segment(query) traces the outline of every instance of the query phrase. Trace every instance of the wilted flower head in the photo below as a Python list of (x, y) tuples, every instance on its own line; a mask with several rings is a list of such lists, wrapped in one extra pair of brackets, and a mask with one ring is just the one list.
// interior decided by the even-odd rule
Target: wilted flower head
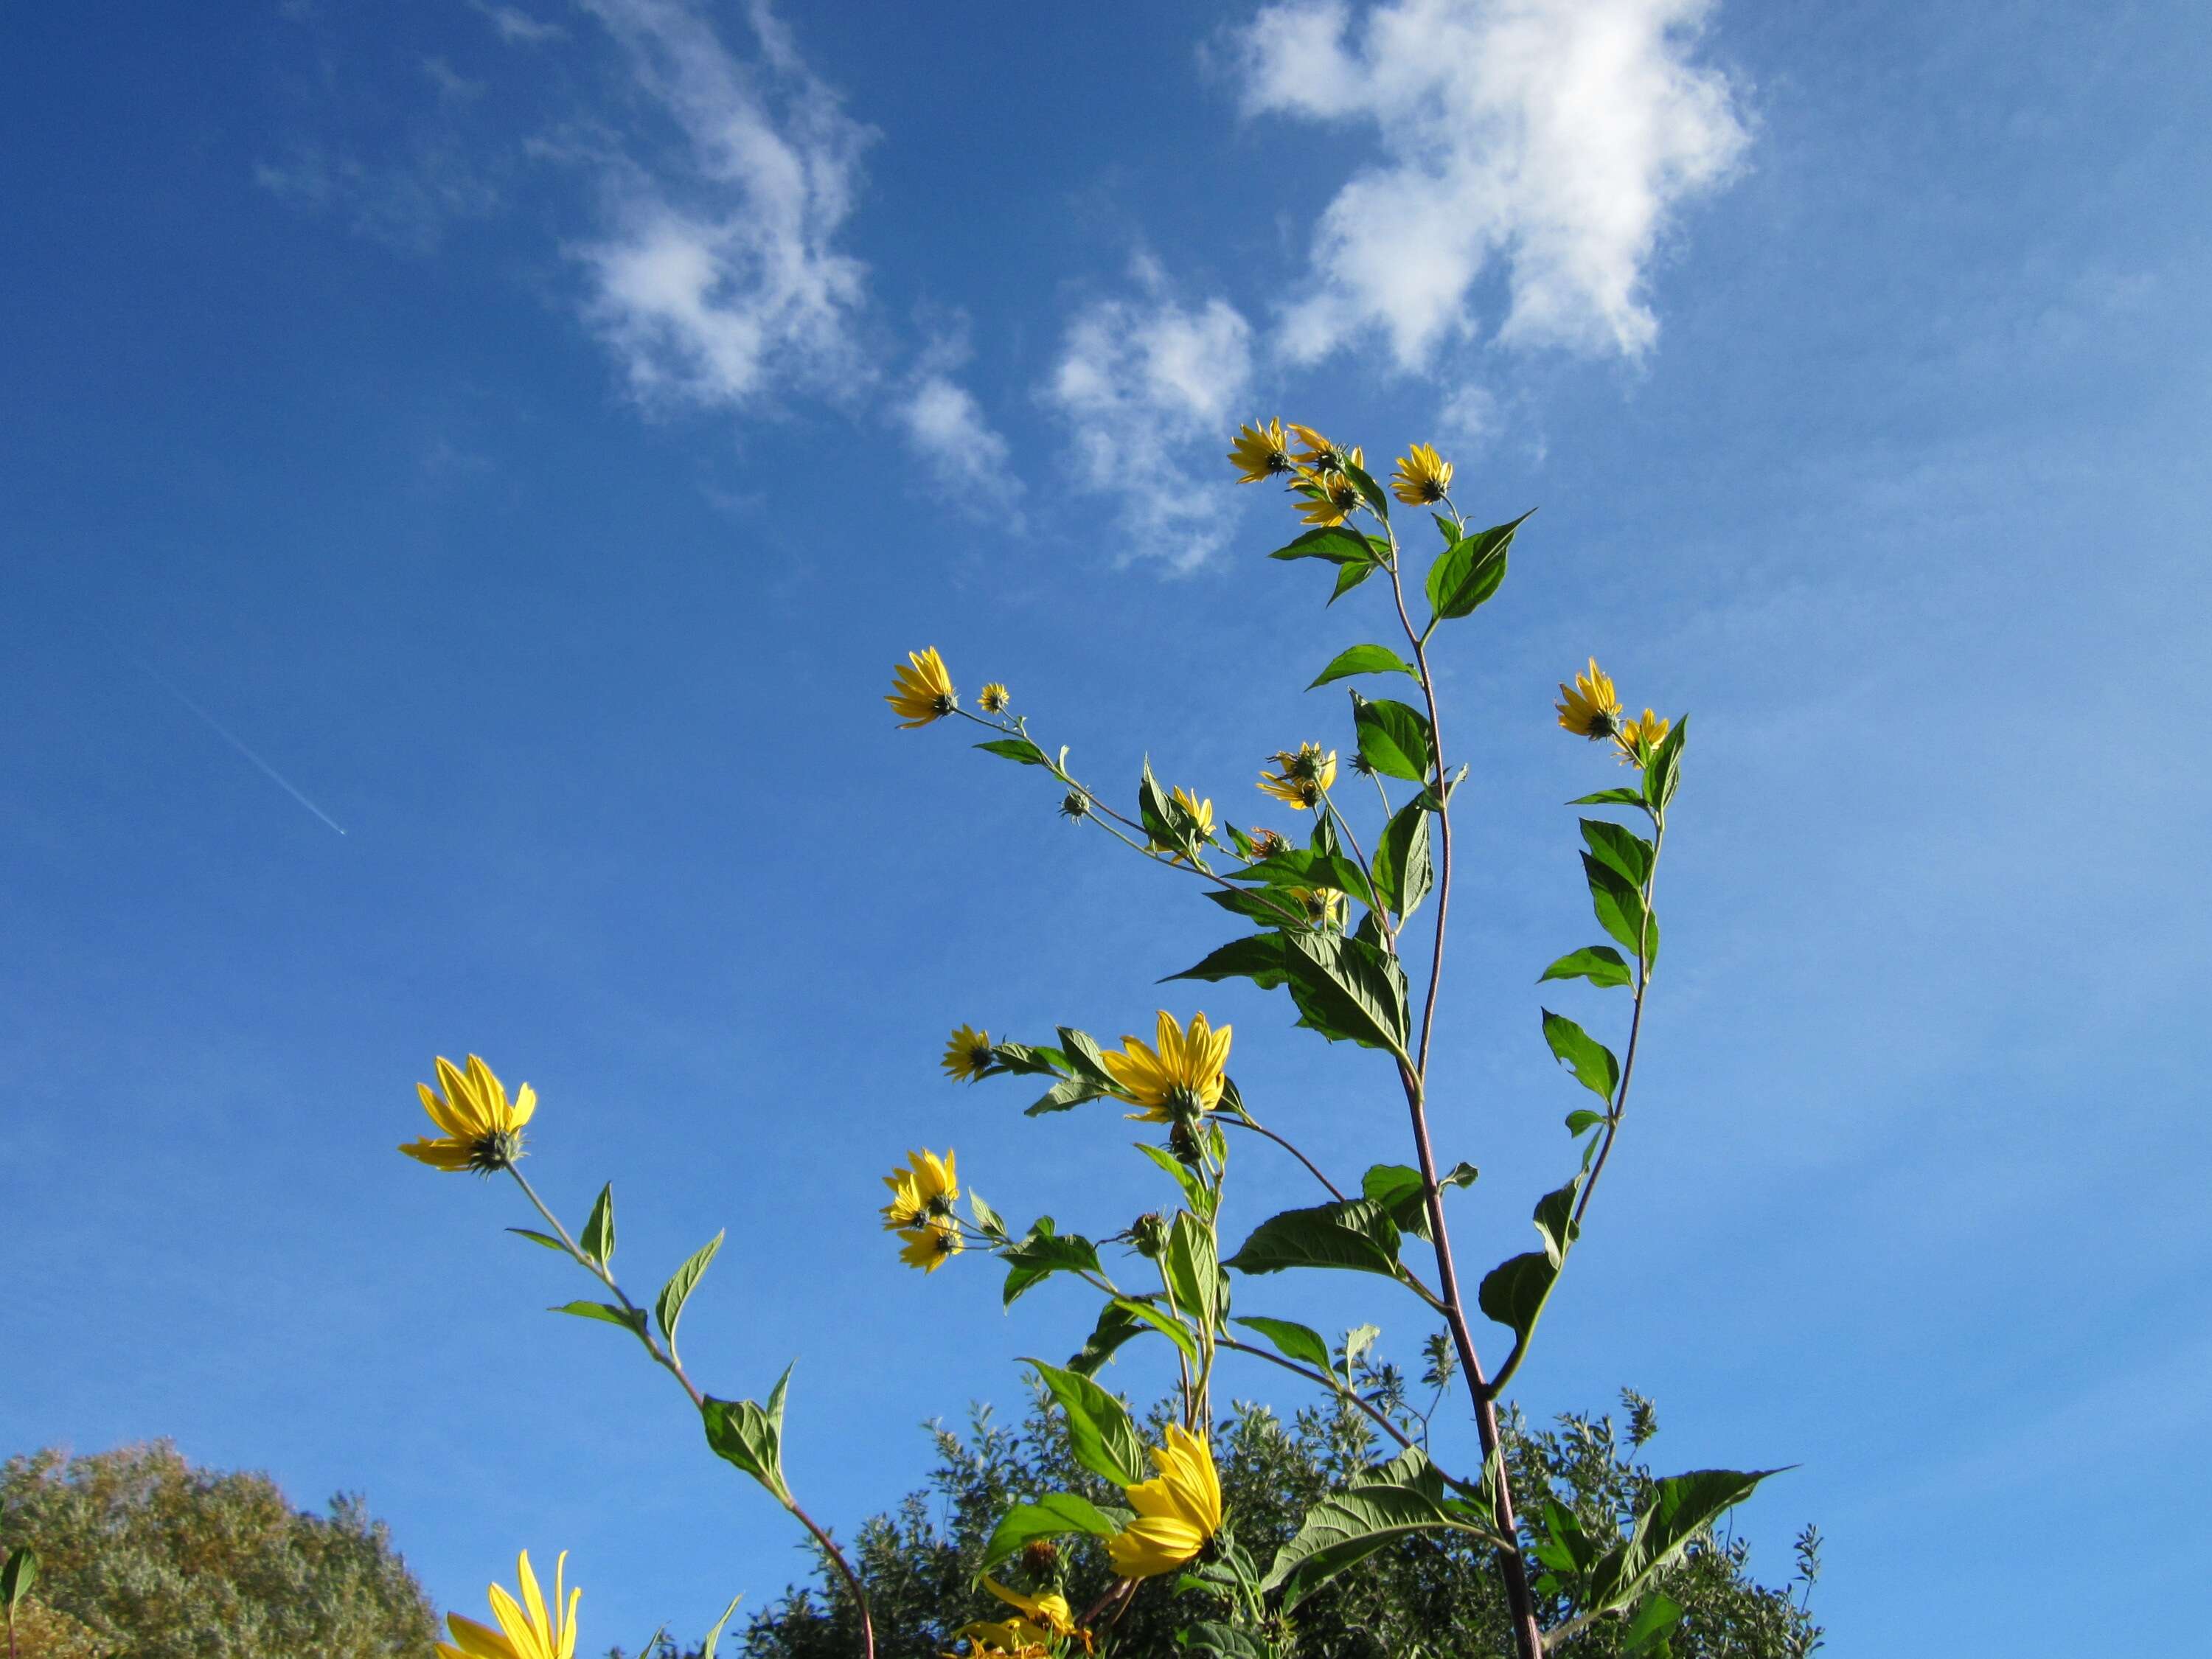
[(1431, 505), (1443, 501), (1451, 484), (1454, 469), (1451, 463), (1442, 459), (1432, 446), (1416, 444), (1410, 447), (1408, 453), (1397, 461), (1391, 484), (1392, 492), (1398, 500), (1408, 505)]
[(1073, 820), (1079, 820), (1091, 815), (1091, 799), (1085, 793), (1079, 789), (1073, 789), (1066, 794), (1059, 809), (1060, 814)]
[(900, 718), (902, 729), (927, 725), (957, 710), (957, 702), (951, 679), (935, 647), (908, 653), (908, 665), (894, 665), (895, 691), (884, 699)]
[(1619, 717), (1621, 707), (1611, 678), (1600, 669), (1594, 657), (1590, 659), (1587, 673), (1577, 675), (1573, 684), (1560, 684), (1561, 700), (1556, 706), (1562, 728), (1593, 740), (1618, 736), (1622, 728)]
[(434, 1062), (442, 1094), (418, 1082), (418, 1094), (427, 1113), (443, 1134), (403, 1144), (398, 1150), (433, 1167), (452, 1172), (467, 1170), (487, 1175), (511, 1166), (523, 1156), (523, 1127), (533, 1116), (537, 1097), (529, 1085), (520, 1085), (511, 1104), (501, 1083), (478, 1055), (470, 1054), (464, 1072), (441, 1055)]

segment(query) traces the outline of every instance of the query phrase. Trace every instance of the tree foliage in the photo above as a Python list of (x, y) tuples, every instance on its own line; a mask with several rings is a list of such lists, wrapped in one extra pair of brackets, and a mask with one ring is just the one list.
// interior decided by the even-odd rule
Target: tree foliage
[(0, 1464), (0, 1551), (27, 1545), (41, 1564), (36, 1590), (19, 1632), (21, 1659), (410, 1659), (428, 1654), (434, 1635), (432, 1610), (422, 1590), (359, 1497), (339, 1495), (325, 1516), (295, 1510), (266, 1475), (196, 1469), (167, 1441), (74, 1458), (51, 1448)]

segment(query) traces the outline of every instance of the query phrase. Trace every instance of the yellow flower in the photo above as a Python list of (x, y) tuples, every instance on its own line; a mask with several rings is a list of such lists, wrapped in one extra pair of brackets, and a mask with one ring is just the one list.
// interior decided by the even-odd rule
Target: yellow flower
[(995, 682), (985, 684), (979, 695), (978, 706), (985, 714), (995, 715), (1004, 713), (1009, 706), (1010, 698), (1007, 689), (1003, 684)]
[(1269, 857), (1290, 845), (1289, 840), (1279, 831), (1255, 825), (1248, 831), (1248, 838), (1253, 846), (1253, 857), (1255, 860)]
[(1165, 1431), (1165, 1444), (1151, 1454), (1160, 1473), (1157, 1478), (1124, 1489), (1138, 1518), (1105, 1542), (1115, 1573), (1125, 1578), (1147, 1577), (1174, 1571), (1194, 1559), (1222, 1525), (1222, 1494), (1208, 1443), (1177, 1425)]
[[(1194, 793), (1177, 786), (1170, 791), (1172, 801), (1186, 813), (1194, 827), (1196, 838), (1201, 842), (1211, 841), (1215, 825), (1211, 799), (1200, 799)], [(1157, 852), (1172, 852), (1176, 850), (1171, 846), (1156, 841), (1150, 842), (1150, 850)], [(1177, 851), (1174, 862), (1183, 862), (1185, 855)]]
[(1589, 672), (1577, 675), (1572, 686), (1561, 683), (1562, 701), (1555, 705), (1562, 728), (1594, 740), (1617, 736), (1622, 729), (1619, 716), (1621, 708), (1611, 678), (1599, 668), (1594, 657), (1589, 659)]
[(1211, 1029), (1203, 1012), (1194, 1013), (1187, 1031), (1164, 1009), (1158, 1013), (1157, 1050), (1133, 1036), (1124, 1036), (1122, 1053), (1104, 1052), (1101, 1057), (1121, 1098), (1148, 1109), (1132, 1115), (1146, 1121), (1170, 1122), (1182, 1111), (1211, 1112), (1220, 1101), (1224, 1087), (1224, 1069), (1231, 1039), (1231, 1026)]
[(422, 1083), (416, 1085), (425, 1110), (444, 1134), (402, 1145), (398, 1150), (439, 1170), (489, 1174), (510, 1166), (523, 1156), (523, 1127), (534, 1114), (536, 1097), (529, 1085), (521, 1085), (511, 1105), (502, 1085), (480, 1057), (471, 1054), (465, 1073), (441, 1056), (434, 1062), (443, 1096)]
[(905, 1264), (933, 1273), (950, 1256), (962, 1252), (965, 1243), (956, 1219), (948, 1215), (936, 1217), (924, 1224), (907, 1228), (898, 1233), (902, 1243), (899, 1259)]
[[(1304, 522), (1316, 527), (1330, 527), (1344, 523), (1350, 514), (1364, 505), (1364, 498), (1347, 474), (1339, 470), (1300, 471), (1299, 482), (1311, 491), (1297, 508)], [(1358, 467), (1364, 464), (1364, 453), (1356, 448), (1352, 454), (1352, 465)]]
[(556, 1593), (550, 1614), (526, 1551), (520, 1554), (518, 1565), (520, 1603), (496, 1582), (489, 1588), (489, 1597), (499, 1629), (495, 1631), (457, 1613), (447, 1616), (453, 1644), (440, 1642), (434, 1645), (441, 1659), (573, 1659), (577, 1638), (575, 1616), (580, 1589), (568, 1590), (564, 1594), (562, 1582), (566, 1552), (557, 1559)]
[[(1289, 429), (1299, 439), (1299, 447), (1290, 458), (1299, 466), (1315, 468), (1323, 471), (1341, 471), (1344, 460), (1344, 452), (1313, 428), (1293, 422)], [(1353, 465), (1360, 465), (1360, 450), (1352, 451)]]
[(902, 729), (927, 725), (955, 711), (958, 704), (951, 678), (935, 647), (908, 653), (909, 666), (894, 665), (895, 691), (884, 699), (901, 718)]
[(886, 1231), (913, 1229), (950, 1214), (959, 1193), (955, 1170), (955, 1153), (950, 1149), (941, 1160), (926, 1149), (908, 1152), (909, 1167), (881, 1178), (893, 1195), (893, 1202), (882, 1209)]
[(993, 1046), (988, 1032), (963, 1024), (952, 1030), (939, 1065), (951, 1080), (977, 1081), (994, 1063)]
[(1316, 927), (1341, 927), (1348, 916), (1348, 898), (1341, 890), (1328, 888), (1292, 887), (1286, 890), (1288, 896), (1302, 907), (1310, 923)]
[(1316, 744), (1304, 743), (1296, 753), (1279, 750), (1273, 757), (1279, 769), (1277, 773), (1261, 772), (1257, 787), (1275, 799), (1299, 810), (1311, 811), (1319, 805), (1326, 791), (1333, 786), (1336, 774), (1336, 751), (1323, 752)]
[(1621, 763), (1644, 767), (1651, 753), (1667, 736), (1671, 727), (1671, 720), (1657, 716), (1647, 707), (1640, 720), (1631, 720), (1624, 723), (1616, 738)]
[(1417, 444), (1411, 446), (1407, 455), (1398, 459), (1391, 486), (1394, 495), (1404, 504), (1419, 506), (1441, 502), (1450, 487), (1454, 471), (1451, 462), (1442, 459), (1434, 447)]
[(1239, 482), (1256, 483), (1289, 470), (1291, 464), (1286, 439), (1279, 419), (1271, 419), (1264, 427), (1250, 422), (1243, 426), (1227, 457), (1239, 470)]
[(1012, 1659), (1048, 1653), (1051, 1642), (1078, 1634), (1078, 1626), (1066, 1597), (1054, 1591), (1034, 1596), (1024, 1595), (986, 1577), (982, 1583), (994, 1595), (1018, 1609), (1024, 1616), (1000, 1621), (971, 1622), (956, 1634), (971, 1642), (973, 1652), (1006, 1655)]

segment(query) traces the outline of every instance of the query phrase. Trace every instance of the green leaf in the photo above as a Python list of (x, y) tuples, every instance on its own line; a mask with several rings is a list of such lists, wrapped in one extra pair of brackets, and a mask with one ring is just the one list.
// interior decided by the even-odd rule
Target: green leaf
[(1644, 779), (1645, 800), (1650, 807), (1662, 811), (1671, 802), (1678, 787), (1680, 754), (1686, 743), (1688, 718), (1686, 714), (1675, 720), (1668, 732), (1656, 749)]
[(1640, 890), (1648, 877), (1656, 851), (1652, 845), (1623, 826), (1608, 821), (1585, 818), (1579, 820), (1582, 833), (1594, 856)]
[(1340, 525), (1307, 532), (1268, 556), (1276, 560), (1322, 558), (1342, 564), (1374, 562), (1374, 553), (1365, 537), (1348, 526)]
[(1353, 463), (1346, 456), (1344, 465), (1345, 471), (1380, 519), (1388, 520), (1389, 509), (1389, 498), (1375, 479), (1358, 465)]
[(1649, 963), (1656, 962), (1659, 929), (1655, 918), (1648, 916), (1639, 889), (1611, 866), (1586, 852), (1582, 859), (1596, 919), (1610, 936)]
[(1016, 1075), (1066, 1076), (1070, 1070), (1066, 1054), (1047, 1045), (1035, 1045), (1005, 1040), (992, 1046), (991, 1053), (994, 1064)]
[(1632, 975), (1621, 954), (1608, 946), (1592, 946), (1572, 951), (1554, 962), (1540, 975), (1539, 983), (1544, 981), (1583, 978), (1602, 988), (1632, 984)]
[(1289, 971), (1291, 990), (1304, 1023), (1332, 1040), (1346, 1038), (1360, 1044), (1402, 1054), (1409, 1019), (1405, 975), (1397, 960), (1364, 940), (1335, 935), (1300, 933), (1284, 935), (1284, 962)]
[(1232, 977), (1248, 977), (1263, 988), (1273, 988), (1287, 981), (1289, 975), (1282, 933), (1268, 933), (1235, 940), (1214, 951), (1200, 963), (1179, 973), (1168, 976), (1168, 980), (1197, 979), (1217, 982)]
[(1083, 1467), (1106, 1480), (1127, 1487), (1149, 1479), (1150, 1469), (1140, 1439), (1126, 1407), (1088, 1377), (1031, 1358), (1024, 1360), (1035, 1369), (1063, 1411), (1072, 1453)]
[(1301, 1323), (1264, 1316), (1238, 1316), (1231, 1322), (1254, 1330), (1267, 1339), (1281, 1353), (1292, 1359), (1301, 1361), (1328, 1375), (1334, 1370), (1329, 1346), (1318, 1333)]
[[(717, 1659), (720, 1641), (728, 1623), (742, 1599), (742, 1593), (731, 1601), (706, 1637), (701, 1652), (701, 1659)], [(641, 1653), (641, 1659), (652, 1651), (648, 1649)]]
[[(1431, 1236), (1423, 1181), (1418, 1170), (1408, 1166), (1380, 1164), (1369, 1169), (1362, 1177), (1363, 1195), (1383, 1206), (1401, 1231), (1427, 1241)], [(1479, 1176), (1474, 1167), (1463, 1161), (1439, 1176), (1440, 1188), (1470, 1187)]]
[(1441, 532), (1445, 547), (1449, 549), (1465, 535), (1463, 526), (1444, 514), (1431, 513), (1432, 520)]
[(786, 1395), (792, 1367), (787, 1367), (770, 1393), (765, 1407), (750, 1401), (726, 1401), (708, 1396), (701, 1408), (707, 1440), (715, 1454), (755, 1479), (787, 1506), (792, 1501), (781, 1466), (781, 1443)]
[(1172, 1292), (1176, 1304), (1203, 1330), (1216, 1329), (1220, 1320), (1221, 1279), (1215, 1243), (1211, 1231), (1187, 1210), (1176, 1213), (1160, 1262), (1164, 1280)]
[(1327, 604), (1331, 605), (1373, 575), (1381, 567), (1377, 562), (1347, 562), (1340, 567), (1332, 592)]
[(530, 1229), (517, 1227), (510, 1227), (505, 1230), (562, 1255), (568, 1255), (568, 1247), (558, 1239), (549, 1235)]
[(1119, 1298), (1105, 1303), (1092, 1331), (1081, 1349), (1068, 1360), (1066, 1369), (1083, 1376), (1093, 1376), (1127, 1341), (1151, 1328), (1148, 1322), (1130, 1313)]
[(1249, 890), (1239, 889), (1207, 888), (1201, 896), (1225, 909), (1271, 927), (1293, 927), (1305, 925), (1302, 905), (1266, 888)]
[(1466, 617), (1496, 593), (1506, 573), (1508, 550), (1518, 528), (1530, 514), (1524, 514), (1511, 522), (1465, 536), (1448, 548), (1432, 564), (1426, 580), (1426, 593), (1438, 620)]
[(1080, 1270), (1102, 1273), (1095, 1245), (1081, 1235), (1057, 1236), (1049, 1218), (1040, 1218), (1024, 1238), (1005, 1248), (1000, 1254), (1008, 1268), (1001, 1305), (1008, 1306), (1030, 1288), (1057, 1272)]
[(1491, 1528), (1476, 1525), (1443, 1506), (1441, 1482), (1419, 1450), (1410, 1450), (1377, 1473), (1401, 1474), (1401, 1480), (1365, 1481), (1327, 1496), (1308, 1510), (1297, 1533), (1279, 1549), (1261, 1585), (1262, 1590), (1283, 1589), (1282, 1610), (1286, 1613), (1329, 1578), (1395, 1540), (1418, 1532), (1451, 1531), (1472, 1534), (1495, 1541)]
[(1152, 842), (1156, 847), (1172, 848), (1179, 844), (1170, 816), (1168, 793), (1159, 787), (1146, 757), (1142, 763), (1139, 799), (1139, 819)]
[(1411, 915), (1433, 886), (1433, 867), (1431, 855), (1429, 812), (1425, 802), (1417, 799), (1399, 810), (1389, 821), (1378, 842), (1372, 866), (1377, 899), (1401, 919)]
[(1086, 1078), (1074, 1077), (1061, 1079), (1024, 1110), (1025, 1115), (1036, 1115), (1066, 1109), (1103, 1097), (1106, 1091)]
[(1216, 1195), (1198, 1174), (1184, 1164), (1165, 1148), (1148, 1142), (1132, 1143), (1137, 1150), (1176, 1180), (1189, 1208), (1203, 1218), (1211, 1218), (1217, 1202)]
[(1571, 1136), (1578, 1139), (1589, 1129), (1606, 1121), (1606, 1114), (1585, 1109), (1578, 1109), (1566, 1115), (1565, 1123)]
[(1606, 1102), (1609, 1110), (1619, 1079), (1619, 1064), (1610, 1050), (1593, 1039), (1576, 1022), (1544, 1009), (1542, 1015), (1543, 1033), (1555, 1057), (1571, 1069), (1579, 1082)]
[(628, 1330), (641, 1337), (646, 1334), (646, 1317), (641, 1310), (633, 1316), (616, 1305), (585, 1301), (573, 1301), (551, 1308), (548, 1310), (609, 1323)]
[(1009, 738), (982, 742), (974, 744), (975, 748), (1029, 765), (1047, 766), (1049, 763), (1044, 752), (1032, 741), (1025, 738)]
[(1590, 1567), (1588, 1577), (1589, 1612), (1597, 1613), (1632, 1604), (1675, 1559), (1726, 1510), (1751, 1494), (1759, 1484), (1779, 1470), (1751, 1471), (1705, 1470), (1661, 1479), (1654, 1484), (1652, 1498), (1634, 1519), (1629, 1536), (1613, 1546)]
[(993, 1238), (1003, 1238), (1006, 1232), (1004, 1222), (996, 1211), (986, 1201), (979, 1192), (970, 1187), (967, 1194), (972, 1215), (976, 1225)]
[(1062, 1026), (1056, 1028), (1066, 1057), (1072, 1067), (1103, 1089), (1110, 1087), (1113, 1080), (1104, 1064), (1100, 1046), (1089, 1034), (1078, 1029)]
[[(1275, 1659), (1276, 1650), (1260, 1635), (1239, 1627), (1201, 1620), (1192, 1623), (1177, 1632), (1176, 1641), (1186, 1652), (1194, 1656), (1211, 1656), (1212, 1659)], [(1182, 1583), (1199, 1583), (1199, 1579), (1187, 1575)]]
[(720, 1231), (713, 1239), (686, 1260), (669, 1279), (657, 1298), (654, 1311), (656, 1321), (673, 1354), (675, 1348), (677, 1326), (687, 1301), (723, 1243), (725, 1233)]
[(589, 1213), (579, 1245), (585, 1255), (604, 1268), (610, 1264), (616, 1249), (616, 1228), (611, 1182), (605, 1185)]
[(1425, 781), (1431, 767), (1433, 749), (1430, 727), (1425, 716), (1406, 703), (1391, 701), (1370, 701), (1354, 694), (1354, 712), (1359, 752), (1376, 770), (1386, 775), (1417, 782)]
[(1525, 1342), (1534, 1327), (1559, 1273), (1559, 1265), (1545, 1251), (1512, 1256), (1486, 1274), (1479, 1287), (1478, 1304), (1485, 1316), (1513, 1331), (1518, 1342)]
[(1295, 1267), (1339, 1268), (1396, 1276), (1400, 1231), (1382, 1205), (1364, 1199), (1280, 1212), (1261, 1224), (1224, 1265), (1243, 1273), (1257, 1274)]
[(1657, 1648), (1684, 1617), (1685, 1608), (1662, 1592), (1655, 1592), (1643, 1603), (1620, 1635), (1620, 1653), (1627, 1659)]
[(1287, 848), (1226, 873), (1234, 880), (1262, 883), (1270, 887), (1330, 887), (1346, 892), (1363, 904), (1372, 904), (1370, 888), (1358, 864), (1333, 846), (1321, 848)]
[[(1142, 1328), (1150, 1328), (1167, 1336), (1194, 1365), (1200, 1363), (1199, 1348), (1188, 1327), (1172, 1315), (1144, 1298), (1123, 1297), (1115, 1299), (1116, 1304)], [(1096, 1368), (1069, 1367), (1085, 1376), (1091, 1375)]]
[(1642, 792), (1638, 789), (1626, 787), (1612, 787), (1578, 798), (1565, 803), (1571, 805), (1619, 805), (1642, 807), (1646, 804)]
[(1102, 1538), (1113, 1536), (1120, 1528), (1090, 1500), (1074, 1493), (1048, 1493), (1034, 1503), (1018, 1504), (999, 1522), (987, 1544), (978, 1571), (987, 1571), (1036, 1540), (1079, 1533)]
[(4, 1605), (11, 1621), (15, 1612), (34, 1587), (39, 1575), (40, 1565), (36, 1553), (27, 1546), (18, 1546), (9, 1553), (4, 1566), (0, 1566), (0, 1605)]
[(1419, 679), (1415, 669), (1395, 653), (1378, 644), (1355, 644), (1335, 656), (1308, 690), (1357, 674), (1397, 672)]

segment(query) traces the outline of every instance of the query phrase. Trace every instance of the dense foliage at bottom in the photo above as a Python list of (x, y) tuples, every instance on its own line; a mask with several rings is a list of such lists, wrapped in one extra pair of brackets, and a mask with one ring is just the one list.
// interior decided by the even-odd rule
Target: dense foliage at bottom
[[(1037, 1401), (1018, 1428), (1000, 1425), (988, 1407), (975, 1408), (966, 1435), (934, 1428), (939, 1462), (925, 1488), (860, 1527), (854, 1554), (873, 1604), (879, 1659), (932, 1659), (951, 1650), (961, 1626), (1001, 1612), (973, 1583), (994, 1525), (1014, 1503), (1043, 1491), (1075, 1491), (1105, 1504), (1121, 1496), (1075, 1464), (1048, 1406)], [(1407, 1538), (1341, 1575), (1298, 1609), (1289, 1649), (1302, 1659), (1421, 1659), (1508, 1654), (1511, 1650), (1500, 1578), (1488, 1552), (1425, 1536)], [(1263, 1407), (1239, 1403), (1217, 1429), (1216, 1453), (1235, 1539), (1264, 1565), (1315, 1501), (1378, 1459), (1377, 1436), (1351, 1407), (1303, 1412), (1287, 1425)], [(1818, 1531), (1808, 1526), (1796, 1542), (1796, 1571), (1785, 1585), (1763, 1586), (1750, 1575), (1748, 1542), (1726, 1534), (1699, 1542), (1660, 1583), (1686, 1613), (1670, 1641), (1673, 1659), (1803, 1659), (1821, 1644), (1806, 1604), (1820, 1565)], [(1653, 1476), (1636, 1455), (1658, 1431), (1651, 1403), (1625, 1390), (1624, 1422), (1570, 1413), (1540, 1431), (1514, 1415), (1506, 1421), (1508, 1455), (1536, 1529), (1548, 1498), (1594, 1533), (1619, 1529), (1648, 1498)], [(796, 1587), (751, 1619), (742, 1637), (745, 1659), (848, 1659), (860, 1650), (857, 1619), (839, 1581), (825, 1573), (819, 1587)], [(1032, 1549), (1006, 1565), (1006, 1581), (1030, 1591), (1059, 1584), (1079, 1611), (1098, 1601), (1110, 1582), (1103, 1551), (1089, 1540)], [(1210, 1613), (1202, 1596), (1176, 1594), (1172, 1577), (1148, 1581), (1114, 1632), (1117, 1652), (1150, 1656), (1176, 1655), (1175, 1631)], [(1600, 1622), (1562, 1647), (1574, 1659), (1615, 1659), (1620, 1626)], [(1363, 1376), (1393, 1415), (1419, 1430), (1394, 1372), (1384, 1367)], [(1548, 1627), (1572, 1612), (1556, 1595), (1542, 1611)]]

